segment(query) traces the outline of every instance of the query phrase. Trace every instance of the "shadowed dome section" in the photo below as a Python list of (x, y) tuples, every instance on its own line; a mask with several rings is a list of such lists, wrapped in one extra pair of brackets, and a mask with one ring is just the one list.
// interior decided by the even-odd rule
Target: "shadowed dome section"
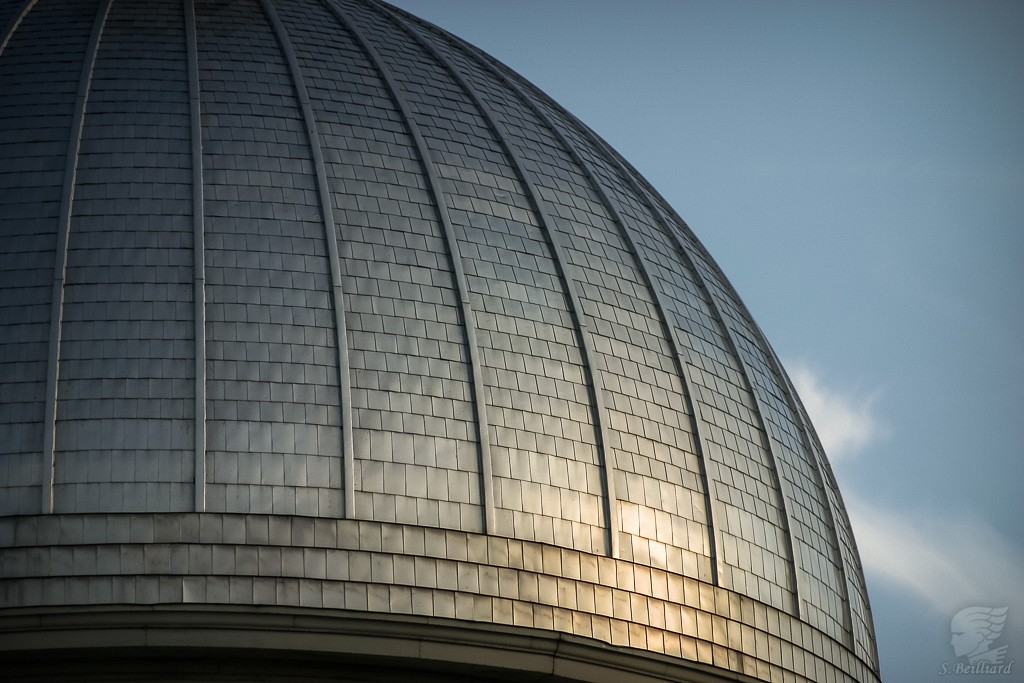
[(848, 519), (824, 452), (780, 362), (727, 280), (689, 228), (641, 176), (589, 129), (510, 69), (442, 30), (375, 0), (19, 0), (0, 2), (0, 617), (3, 656), (26, 675), (93, 655), (141, 669), (173, 645), (205, 672), (205, 656), (235, 663), (247, 647), (316, 674), (326, 661), (406, 676), (502, 677), (528, 671), (556, 680), (593, 680), (612, 671), (646, 680), (877, 681), (877, 660), (864, 580)]

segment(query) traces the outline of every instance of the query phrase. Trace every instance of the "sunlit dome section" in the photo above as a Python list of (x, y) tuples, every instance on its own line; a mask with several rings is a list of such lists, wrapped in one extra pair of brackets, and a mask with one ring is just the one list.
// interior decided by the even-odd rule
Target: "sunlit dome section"
[(732, 681), (878, 682), (877, 656), (864, 579), (847, 514), (821, 445), (779, 360), (718, 266), (671, 206), (602, 139), (511, 69), (435, 26), (375, 0), (6, 0), (0, 7), (0, 658), (13, 680), (94, 680), (115, 674), (145, 680), (315, 680), (345, 672), (345, 680)]

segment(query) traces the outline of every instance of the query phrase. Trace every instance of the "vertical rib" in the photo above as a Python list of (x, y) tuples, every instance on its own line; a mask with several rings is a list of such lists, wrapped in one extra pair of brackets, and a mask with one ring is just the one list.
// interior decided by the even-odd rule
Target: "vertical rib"
[[(727, 322), (704, 277), (690, 256), (678, 234), (673, 221), (663, 217), (663, 223), (685, 265), (694, 276), (697, 284), (703, 292), (712, 313), (718, 319), (732, 353), (738, 362), (745, 387), (755, 401), (758, 428), (764, 435), (766, 449), (775, 486), (779, 493), (781, 511), (785, 537), (790, 556), (790, 575), (794, 593), (793, 614), (799, 617), (801, 595), (796, 551), (791, 521), (790, 500), (794, 497), (779, 469), (779, 457), (768, 431), (765, 420), (766, 408), (755, 387), (751, 377), (752, 372), (748, 364), (741, 354), (734, 332)], [(659, 208), (650, 203), (654, 215), (659, 216)], [(631, 177), (629, 173), (625, 173), (625, 177)]]
[[(641, 184), (632, 170), (608, 144), (583, 124), (579, 123), (578, 130), (588, 138), (597, 150), (603, 151), (608, 162), (618, 169), (637, 197), (646, 204), (664, 232), (668, 235), (684, 267), (691, 272), (706, 301), (713, 316), (717, 319), (732, 353), (739, 363), (744, 385), (755, 401), (760, 431), (764, 432), (771, 471), (780, 497), (782, 518), (790, 559), (789, 568), (794, 597), (793, 612), (796, 617), (800, 616), (800, 584), (798, 580), (797, 559), (791, 527), (789, 507), (792, 495), (783, 488), (785, 484), (778, 470), (778, 459), (764, 421), (764, 406), (755, 389), (750, 377), (751, 371), (746, 362), (740, 354), (733, 330), (726, 322), (718, 304), (713, 297), (705, 279), (690, 255), (679, 232), (686, 225), (674, 212), (670, 214), (651, 198), (649, 187)], [(570, 120), (576, 120), (571, 114), (565, 113)]]
[(655, 285), (652, 277), (629, 230), (616, 201), (607, 193), (590, 166), (550, 118), (523, 89), (492, 64), (471, 53), (467, 53), (515, 92), (521, 101), (532, 110), (558, 140), (581, 170), (618, 227), (619, 232), (632, 256), (645, 285), (654, 298), (654, 303), (681, 380), (683, 384), (686, 406), (691, 416), (700, 476), (704, 491), (705, 508), (713, 584), (719, 585), (718, 549), (721, 544), (720, 531), (715, 523), (716, 500), (706, 471), (705, 456), (707, 449), (704, 436), (707, 430), (693, 404), (691, 388), (693, 384), (676, 328), (670, 323), (663, 295)]
[(55, 448), (55, 434), (64, 289), (68, 249), (79, 153), (85, 114), (95, 60), (102, 32), (112, 0), (103, 0), (98, 7), (82, 67), (69, 136), (59, 218), (52, 289), (52, 298), (43, 442), (43, 475), (41, 500), (43, 513), (52, 513), (54, 508)]
[(29, 12), (34, 6), (37, 0), (27, 0), (24, 4), (21, 10), (11, 21), (0, 35), (0, 56), (3, 53), (14, 33), (23, 21)]
[(586, 128), (581, 126), (597, 147), (606, 151), (606, 157), (619, 167), (622, 176), (629, 182), (637, 196), (647, 203), (653, 215), (670, 238), (685, 267), (692, 273), (707, 302), (710, 310), (721, 326), (732, 354), (740, 365), (740, 372), (746, 389), (754, 399), (759, 430), (764, 434), (771, 472), (780, 498), (783, 529), (790, 557), (789, 570), (794, 597), (793, 615), (800, 617), (800, 601), (801, 595), (796, 551), (792, 529), (790, 507), (792, 496), (779, 470), (777, 453), (767, 429), (764, 417), (766, 409), (754, 386), (751, 376), (751, 370), (741, 354), (734, 332), (728, 323), (712, 294), (705, 278), (694, 262), (678, 232), (679, 228), (675, 220), (663, 213), (663, 209), (651, 200), (630, 171), (614, 152), (609, 151), (606, 143)]
[(375, 4), (435, 58), (452, 76), (472, 101), (487, 123), (509, 160), (540, 220), (541, 225), (565, 288), (571, 314), (576, 324), (584, 368), (588, 377), (595, 425), (595, 433), (605, 491), (605, 510), (607, 521), (607, 540), (609, 556), (619, 557), (619, 527), (618, 502), (615, 490), (616, 467), (607, 436), (608, 419), (603, 394), (603, 384), (593, 348), (592, 334), (589, 330), (575, 282), (568, 272), (566, 256), (555, 231), (555, 225), (543, 199), (531, 180), (525, 167), (503, 134), (497, 120), (489, 108), (474, 91), (459, 71), (435, 47), (424, 40), (399, 16), (388, 7)]
[(476, 325), (461, 253), (437, 171), (428, 151), (427, 145), (405, 99), (378, 54), (353, 23), (347, 20), (335, 5), (325, 0), (327, 6), (354, 37), (376, 69), (386, 86), (413, 140), (425, 172), (429, 191), (433, 197), (448, 248), (460, 303), (471, 368), (471, 376), (478, 433), (478, 458), (481, 469), (481, 497), (484, 514), (484, 533), (495, 531), (493, 480), (490, 450), (490, 433), (480, 354), (477, 342)]
[(184, 0), (189, 86), (191, 137), (193, 215), (194, 242), (193, 259), (193, 282), (195, 361), (194, 379), (195, 385), (195, 428), (194, 477), (195, 511), (202, 512), (206, 507), (206, 341), (205, 308), (205, 265), (203, 165), (201, 107), (194, 0)]
[[(824, 450), (810, 426), (802, 407), (796, 397), (796, 392), (775, 351), (769, 346), (767, 355), (778, 378), (788, 404), (797, 417), (797, 423), (801, 436), (802, 445), (807, 451), (815, 466), (813, 468), (816, 480), (822, 491), (823, 505), (828, 516), (829, 529), (835, 550), (835, 559), (840, 573), (842, 596), (845, 604), (843, 615), (844, 622), (843, 627), (849, 639), (847, 643), (853, 649), (853, 617), (849, 591), (849, 579), (842, 553), (835, 514), (828, 496), (828, 486), (823, 471), (827, 466), (819, 456)], [(750, 322), (760, 331), (759, 327), (751, 320)]]
[(270, 0), (261, 0), (264, 11), (268, 17), (286, 58), (293, 83), (300, 105), (309, 142), (317, 182), (321, 214), (323, 218), (330, 270), (341, 400), (341, 415), (344, 501), (343, 518), (355, 517), (354, 480), (354, 460), (351, 409), (351, 379), (349, 366), (344, 297), (337, 235), (330, 192), (321, 145), (309, 96), (292, 43)]

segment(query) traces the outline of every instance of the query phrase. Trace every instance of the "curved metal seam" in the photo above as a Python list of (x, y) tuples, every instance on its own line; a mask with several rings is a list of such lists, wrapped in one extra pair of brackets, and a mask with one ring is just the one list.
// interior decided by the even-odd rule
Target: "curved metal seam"
[[(619, 167), (623, 177), (630, 183), (637, 195), (645, 201), (652, 210), (653, 217), (660, 222), (666, 234), (668, 234), (685, 265), (694, 275), (697, 284), (703, 291), (711, 311), (718, 320), (726, 336), (726, 340), (735, 356), (741, 365), (741, 373), (748, 390), (757, 404), (757, 414), (761, 430), (764, 432), (772, 473), (776, 480), (782, 505), (781, 509), (790, 555), (790, 571), (793, 588), (794, 600), (793, 607), (795, 616), (800, 617), (800, 583), (798, 579), (797, 557), (793, 540), (787, 494), (783, 489), (784, 481), (779, 472), (777, 458), (763, 416), (763, 406), (750, 377), (750, 370), (740, 353), (733, 332), (727, 323), (712, 295), (703, 276), (697, 268), (675, 230), (674, 223), (662, 214), (662, 209), (653, 202), (641, 188), (627, 166), (621, 162), (616, 154), (608, 154), (613, 164)], [(598, 149), (607, 151), (608, 145), (588, 128), (580, 123), (580, 128)]]
[[(684, 244), (675, 231), (675, 224), (663, 215), (664, 209), (655, 203), (642, 189), (630, 166), (602, 139), (588, 127), (566, 111), (567, 116), (578, 124), (578, 129), (584, 132), (597, 149), (604, 151), (637, 193), (652, 210), (652, 216), (661, 223), (664, 230), (669, 236), (688, 269), (694, 274), (697, 284), (702, 290), (710, 308), (726, 334), (726, 339), (740, 363), (744, 382), (757, 404), (758, 419), (765, 436), (772, 473), (776, 480), (782, 505), (781, 509), (790, 553), (790, 570), (794, 596), (794, 615), (800, 616), (800, 595), (797, 565), (797, 557), (793, 540), (787, 494), (783, 489), (784, 481), (779, 472), (777, 458), (763, 418), (763, 406), (750, 378), (750, 369), (740, 354), (733, 332), (727, 324), (704, 279), (691, 258)], [(483, 54), (482, 59), (489, 64), (494, 60)], [(692, 412), (698, 420), (697, 410)], [(532, 89), (536, 91), (536, 86), (529, 84)], [(684, 227), (685, 223), (675, 216)], [(655, 192), (648, 185), (649, 192)]]
[[(878, 659), (878, 652), (869, 594), (864, 580), (863, 567), (860, 558), (860, 554), (847, 510), (841, 496), (837, 489), (836, 502), (836, 508), (842, 517), (844, 528), (848, 530), (848, 538), (850, 545), (850, 562), (855, 570), (854, 575), (862, 579), (858, 582), (853, 581), (847, 573), (848, 581), (855, 586), (865, 610), (864, 620), (868, 633), (868, 642), (860, 645), (867, 648), (872, 658), (872, 665), (877, 671)], [(823, 465), (828, 466), (827, 459), (823, 458)], [(856, 642), (851, 627), (851, 637)], [(852, 604), (851, 606), (851, 623), (852, 621)], [(824, 448), (820, 451), (824, 454)]]
[(27, 0), (22, 9), (10, 23), (1, 35), (4, 37), (0, 41), (0, 55), (2, 55), (12, 37), (27, 15), (36, 4), (37, 0)]
[(387, 14), (441, 63), (471, 99), (495, 135), (497, 141), (505, 151), (514, 170), (521, 180), (541, 222), (543, 230), (562, 278), (572, 314), (577, 326), (583, 363), (586, 374), (590, 377), (590, 389), (595, 426), (595, 433), (606, 495), (607, 536), (610, 557), (619, 557), (619, 535), (620, 525), (615, 487), (616, 468), (607, 436), (607, 414), (603, 397), (603, 387), (599, 370), (596, 365), (596, 355), (592, 349), (593, 341), (580, 301), (575, 282), (568, 272), (567, 260), (556, 234), (554, 221), (545, 207), (545, 202), (530, 179), (524, 166), (501, 131), (499, 124), (490, 109), (472, 89), (458, 70), (435, 48), (409, 27), (405, 19), (387, 7), (373, 3)]
[(530, 108), (554, 135), (579, 167), (619, 228), (619, 232), (630, 252), (647, 289), (652, 293), (661, 324), (666, 334), (684, 391), (684, 399), (694, 431), (696, 454), (699, 466), (699, 475), (704, 488), (705, 510), (707, 520), (712, 578), (713, 585), (719, 585), (719, 559), (717, 549), (721, 544), (720, 532), (715, 521), (715, 497), (710, 485), (705, 464), (705, 426), (693, 404), (691, 390), (693, 383), (677, 334), (677, 330), (670, 322), (662, 293), (655, 285), (652, 277), (628, 228), (617, 202), (607, 193), (590, 166), (550, 118), (518, 85), (492, 64), (477, 58), (477, 62), (481, 64), (513, 90), (524, 104)]
[(490, 437), (485, 388), (483, 382), (482, 365), (477, 340), (475, 316), (469, 294), (469, 288), (463, 265), (463, 260), (440, 181), (426, 143), (401, 92), (376, 51), (353, 23), (344, 17), (340, 9), (333, 3), (323, 0), (342, 25), (349, 30), (374, 66), (384, 82), (413, 140), (425, 172), (430, 192), (433, 196), (448, 248), (456, 283), (467, 342), (478, 432), (478, 459), (481, 470), (481, 493), (484, 516), (484, 533), (492, 533), (495, 529), (495, 520), (492, 466), (490, 448)]
[(201, 95), (199, 83), (198, 56), (194, 0), (183, 0), (184, 7), (188, 66), (192, 173), (193, 223), (193, 285), (195, 361), (194, 376), (195, 390), (194, 489), (194, 507), (196, 512), (203, 512), (206, 508), (206, 349), (204, 208), (203, 165), (201, 109)]
[(354, 481), (354, 461), (351, 407), (351, 376), (349, 366), (346, 321), (337, 233), (333, 213), (330, 188), (327, 180), (326, 169), (312, 106), (292, 43), (270, 0), (261, 0), (262, 7), (269, 19), (287, 60), (294, 87), (300, 106), (311, 150), (317, 183), (328, 253), (334, 311), (337, 358), (340, 388), (343, 472), (343, 518), (355, 518)]
[[(818, 466), (815, 472), (822, 487), (825, 498), (823, 504), (832, 524), (832, 532), (838, 556), (838, 563), (844, 579), (844, 598), (846, 602), (846, 612), (847, 626), (851, 644), (853, 640), (852, 621), (852, 607), (849, 596), (849, 577), (839, 544), (835, 513), (824, 489), (825, 485), (823, 471), (829, 468), (827, 460), (820, 458), (811, 445), (808, 435), (813, 436), (821, 453), (825, 453), (813, 430), (808, 430), (806, 426), (809, 421), (805, 416), (795, 397), (796, 393), (775, 352), (771, 345), (766, 343), (769, 360), (773, 362), (773, 370), (781, 381), (780, 386), (786, 394), (791, 407), (797, 414), (799, 421), (798, 426), (804, 439), (808, 439), (803, 445), (807, 448)], [(760, 335), (762, 339), (766, 339), (764, 334), (736, 292), (735, 288), (704, 246), (693, 234), (687, 225), (662, 198), (660, 209), (673, 216), (680, 229), (686, 232), (694, 246), (702, 255), (712, 270), (722, 281), (724, 290), (733, 300), (740, 314)], [(851, 530), (849, 537), (853, 547), (855, 559), (859, 560), (851, 525), (842, 504), (841, 499), (837, 497), (837, 504), (845, 519), (845, 528)], [(608, 144), (601, 140), (602, 147), (625, 168), (629, 166)], [(657, 192), (647, 181), (640, 176), (649, 196), (656, 196)], [(868, 610), (866, 591), (859, 591)], [(634, 172), (628, 176), (634, 181), (639, 174)], [(877, 663), (877, 648), (874, 659)], [(873, 628), (873, 622), (868, 624)]]
[[(629, 180), (636, 190), (642, 189), (649, 195), (648, 206), (671, 216), (692, 243), (692, 248), (699, 252), (728, 291), (732, 292), (741, 310), (747, 319), (752, 319), (744, 304), (735, 294), (735, 289), (728, 278), (704, 246), (681, 217), (660, 195), (647, 179), (607, 142), (577, 117), (549, 97), (534, 84), (513, 71), (509, 71), (517, 80), (519, 87), (531, 91), (546, 102), (591, 139), (597, 147), (604, 151)], [(470, 45), (480, 60), (485, 61), (492, 65), (504, 66), (488, 54)]]
[(102, 33), (112, 0), (103, 0), (98, 7), (82, 67), (69, 136), (59, 218), (52, 289), (50, 329), (43, 442), (43, 475), (41, 500), (43, 514), (52, 513), (54, 509), (55, 443), (56, 417), (64, 290), (74, 193), (77, 176), (78, 159), (86, 109), (94, 65)]
[[(643, 186), (649, 197), (648, 203), (653, 209), (656, 204), (654, 197), (659, 197), (658, 209), (672, 216), (679, 229), (686, 233), (696, 248), (703, 256), (718, 277), (722, 280), (724, 288), (731, 293), (736, 302), (741, 313), (750, 323), (756, 327), (763, 338), (763, 334), (746, 307), (735, 293), (735, 289), (727, 277), (707, 251), (703, 244), (694, 236), (685, 221), (662, 199), (658, 195), (657, 191), (609, 145), (584, 126), (591, 138), (624, 170), (623, 174), (637, 187)], [(870, 617), (870, 607), (866, 590), (860, 592), (866, 610), (868, 610), (867, 621), (868, 628), (872, 630), (872, 640), (870, 644), (874, 654), (874, 663), (878, 662), (877, 647), (873, 639), (873, 623)], [(841, 499), (837, 499), (838, 509), (845, 519), (845, 528), (852, 530), (849, 518), (843, 505)], [(856, 567), (860, 568), (855, 536), (851, 533), (849, 537), (853, 548), (853, 558)], [(852, 606), (849, 602), (848, 583), (847, 588), (847, 611), (850, 616), (852, 626)], [(828, 467), (827, 460), (818, 459), (818, 463), (824, 468)], [(830, 513), (834, 515), (831, 505), (826, 502)], [(845, 573), (845, 563), (843, 563), (844, 574), (849, 582), (849, 575)], [(788, 378), (783, 371), (782, 375), (788, 383)], [(812, 429), (810, 433), (817, 438)], [(768, 345), (773, 355), (774, 350)], [(776, 363), (781, 366), (776, 356)], [(832, 529), (837, 533), (837, 526)], [(573, 116), (565, 112), (569, 117)]]
[[(765, 407), (756, 389), (751, 377), (752, 371), (740, 351), (735, 334), (714, 298), (703, 275), (690, 257), (685, 246), (672, 227), (672, 222), (665, 219), (662, 223), (688, 268), (693, 274), (698, 285), (703, 291), (709, 307), (721, 325), (731, 350), (740, 365), (741, 375), (748, 391), (755, 401), (758, 426), (764, 434), (766, 450), (769, 458), (770, 469), (778, 488), (785, 534), (790, 555), (790, 573), (793, 586), (794, 601), (793, 605), (794, 615), (799, 617), (801, 612), (800, 605), (801, 595), (797, 555), (793, 534), (789, 501), (793, 498), (786, 481), (779, 469), (779, 458), (767, 428), (765, 417)], [(660, 215), (658, 209), (652, 205), (656, 216)]]
[[(823, 459), (818, 455), (824, 451), (816, 434), (808, 425), (809, 420), (796, 398), (796, 392), (775, 351), (769, 344), (767, 353), (777, 377), (781, 380), (780, 385), (791, 408), (797, 416), (802, 445), (815, 462), (814, 472), (818, 484), (822, 487), (823, 505), (828, 516), (829, 526), (835, 549), (837, 563), (842, 579), (842, 598), (845, 604), (843, 628), (846, 632), (849, 646), (853, 648), (853, 617), (849, 591), (849, 579), (839, 537), (835, 514), (828, 496), (829, 485), (825, 480)], [(751, 320), (761, 337), (765, 338), (759, 327)]]

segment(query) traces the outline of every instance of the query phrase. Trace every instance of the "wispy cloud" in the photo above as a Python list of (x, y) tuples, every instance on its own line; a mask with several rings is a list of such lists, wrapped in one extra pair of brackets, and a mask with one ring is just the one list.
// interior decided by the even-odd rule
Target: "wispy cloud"
[(1019, 548), (1010, 543), (986, 522), (969, 512), (954, 515), (927, 510), (898, 513), (875, 507), (854, 496), (847, 495), (846, 499), (863, 563), (867, 571), (916, 595), (941, 615), (950, 615), (966, 605), (1019, 605), (1024, 584), (1024, 559)]
[(797, 362), (789, 365), (793, 382), (810, 416), (819, 437), (831, 462), (835, 463), (860, 451), (871, 441), (881, 434), (881, 425), (874, 413), (875, 395), (859, 396), (827, 387), (818, 375), (805, 363)]
[[(917, 597), (941, 615), (951, 615), (966, 605), (1020, 605), (1024, 583), (1024, 558), (1019, 547), (1007, 541), (985, 520), (969, 510), (954, 511), (941, 507), (900, 511), (898, 502), (885, 506), (876, 504), (860, 492), (845, 487), (844, 496), (864, 565), (868, 573)], [(805, 363), (795, 362), (788, 365), (792, 379), (831, 461), (835, 463), (864, 451), (871, 442), (884, 434), (885, 427), (875, 413), (877, 392), (864, 395), (830, 386)]]

